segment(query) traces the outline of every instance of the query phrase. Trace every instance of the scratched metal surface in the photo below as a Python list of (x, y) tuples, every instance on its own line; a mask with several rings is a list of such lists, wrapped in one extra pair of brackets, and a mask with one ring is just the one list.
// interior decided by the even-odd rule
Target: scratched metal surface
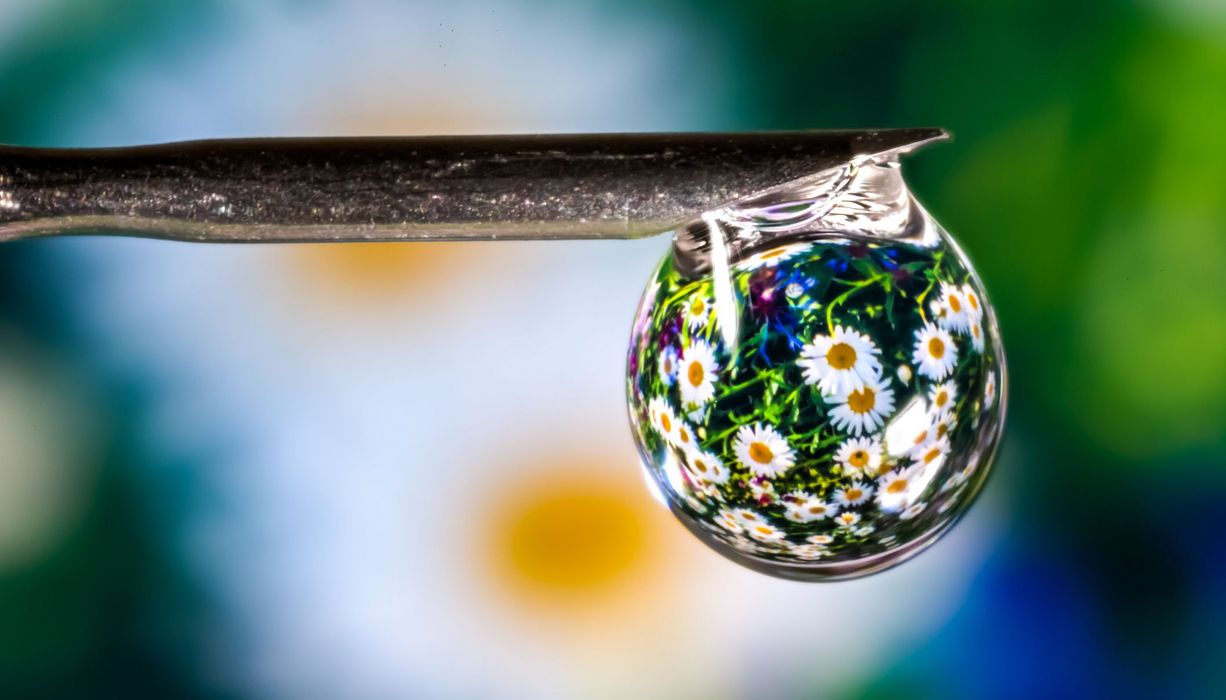
[(615, 134), (206, 141), (112, 149), (32, 149), (0, 146), (0, 241), (48, 235), (99, 233), (206, 242), (257, 242), (632, 238), (658, 234), (696, 220), (704, 212), (745, 197), (755, 196), (854, 158), (945, 137), (940, 129), (911, 129), (715, 134)]

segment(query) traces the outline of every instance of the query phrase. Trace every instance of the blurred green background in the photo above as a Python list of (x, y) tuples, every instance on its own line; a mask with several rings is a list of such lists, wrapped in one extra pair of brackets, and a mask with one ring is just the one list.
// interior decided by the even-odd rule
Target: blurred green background
[[(995, 476), (960, 539), (872, 582), (807, 587), (740, 577), (676, 532), (662, 550), (633, 539), (673, 524), (645, 515), (610, 535), (631, 561), (696, 556), (698, 564), (593, 564), (590, 588), (559, 594), (547, 552), (518, 570), (538, 591), (490, 605), (498, 625), (445, 616), (423, 620), (402, 597), (469, 605), (468, 592), (431, 586), (461, 548), (423, 549), (422, 542), (463, 528), (453, 523), (375, 545), (417, 501), (387, 501), (387, 518), (360, 515), (376, 492), (409, 493), (399, 479), (431, 480), (442, 459), (411, 448), (415, 415), (448, 411), (423, 397), (450, 393), (479, 403), (474, 384), (432, 385), (423, 377), (457, 345), (486, 333), (486, 313), (520, 315), (555, 303), (560, 318), (617, 287), (588, 344), (570, 343), (558, 363), (589, 353), (610, 380), (567, 399), (597, 405), (590, 427), (619, 450), (609, 469), (635, 472), (618, 412), (619, 343), (659, 243), (603, 249), (600, 285), (583, 287), (597, 263), (575, 247), (430, 250), (425, 264), (384, 248), (373, 257), (324, 251), (232, 252), (139, 241), (36, 241), (0, 247), (0, 697), (779, 697), (1226, 696), (1226, 508), (1226, 6), (1218, 2), (605, 2), (411, 3), (308, 0), (262, 3), (131, 0), (0, 0), (0, 142), (36, 145), (105, 145), (215, 136), (489, 131), (710, 130), (939, 125), (956, 137), (907, 161), (912, 190), (968, 250), (997, 306), (1010, 363), (1010, 423)], [(593, 610), (629, 606), (678, 588), (737, 611), (714, 623), (700, 611), (650, 614), (669, 642), (632, 658), (654, 623), (608, 631)], [(533, 402), (506, 430), (515, 431), (558, 414)], [(294, 305), (305, 279), (339, 308)], [(504, 372), (551, 372), (549, 364), (507, 354)], [(489, 455), (466, 455), (447, 468), (480, 473)], [(530, 601), (574, 594), (540, 616)], [(528, 292), (535, 274), (552, 280), (554, 294)], [(752, 646), (716, 645), (751, 627)], [(290, 346), (302, 353), (276, 365), (260, 364)], [(831, 614), (821, 601), (851, 601), (849, 614)], [(374, 320), (355, 321), (346, 308), (371, 307)], [(419, 641), (452, 627), (441, 647)], [(797, 619), (812, 633), (780, 633)], [(298, 419), (271, 420), (292, 403)], [(324, 359), (356, 352), (368, 361)]]

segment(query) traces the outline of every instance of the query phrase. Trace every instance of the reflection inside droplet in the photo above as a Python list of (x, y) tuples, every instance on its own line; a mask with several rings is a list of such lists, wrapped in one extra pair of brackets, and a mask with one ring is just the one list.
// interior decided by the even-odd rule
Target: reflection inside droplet
[(683, 524), (722, 555), (766, 573), (811, 581), (869, 574), (900, 562), (928, 544), (969, 506), (989, 470), (971, 467), (993, 451), (1004, 422), (997, 395), (1004, 363), (993, 313), (968, 262), (942, 229), (910, 198), (892, 159), (859, 161), (814, 177), (801, 197), (781, 195), (780, 205), (758, 199), (751, 207), (719, 209), (681, 233), (675, 250), (659, 267), (637, 315), (629, 356), (628, 396), (638, 444), (652, 483)]

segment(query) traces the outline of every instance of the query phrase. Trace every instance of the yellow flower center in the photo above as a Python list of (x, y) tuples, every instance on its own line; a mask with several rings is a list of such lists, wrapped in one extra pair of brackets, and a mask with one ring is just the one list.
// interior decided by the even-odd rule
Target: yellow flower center
[(896, 494), (905, 490), (908, 484), (907, 479), (899, 478), (892, 482), (887, 486), (886, 491), (891, 494)]
[(979, 303), (976, 295), (972, 292), (967, 292), (967, 301), (972, 310), (978, 311), (979, 307)]
[(690, 363), (687, 372), (687, 377), (692, 386), (696, 387), (700, 386), (703, 381), (705, 374), (704, 366), (698, 361), (694, 361)]
[(682, 426), (679, 431), (679, 438), (682, 443), (689, 443), (690, 437), (688, 430)]
[(861, 468), (865, 467), (869, 461), (869, 456), (867, 452), (863, 450), (855, 450), (850, 456), (848, 460), (849, 464), (854, 467)]
[(694, 461), (694, 467), (700, 472), (705, 474), (709, 470), (704, 460), (700, 458), (696, 458)]
[(767, 526), (759, 525), (755, 529), (759, 534), (763, 535), (768, 536), (773, 534), (773, 529)]
[(693, 299), (690, 309), (693, 316), (698, 316), (704, 313), (705, 309), (705, 302), (700, 298)]
[(845, 498), (849, 501), (855, 501), (861, 498), (864, 492), (860, 489), (852, 488), (845, 491)]
[(760, 254), (760, 259), (765, 260), (774, 259), (787, 253), (788, 249), (784, 247), (780, 247)]
[(937, 425), (936, 433), (938, 438), (943, 437), (947, 434), (948, 430), (948, 424), (944, 422)]
[(949, 298), (949, 303), (951, 310), (955, 313), (959, 313), (961, 310), (961, 303), (957, 295), (953, 295), (951, 294)]
[(947, 391), (942, 389), (937, 394), (934, 400), (935, 405), (938, 407), (944, 407), (949, 399), (949, 395)]
[(980, 326), (976, 324), (976, 325), (972, 326), (972, 333), (977, 340), (980, 336)]
[(854, 391), (848, 397), (848, 406), (855, 412), (859, 414), (867, 413), (873, 410), (875, 406), (875, 393), (872, 389), (865, 387), (865, 388)]
[(941, 339), (937, 337), (934, 337), (929, 340), (928, 349), (931, 356), (936, 359), (942, 359), (945, 353), (945, 345)]
[(749, 446), (748, 451), (750, 458), (759, 463), (768, 463), (773, 459), (774, 455), (770, 447), (762, 442), (754, 442)]
[(856, 351), (848, 343), (835, 343), (827, 352), (826, 358), (831, 368), (835, 370), (846, 370), (852, 368), (856, 362), (857, 356)]
[(817, 505), (809, 507), (810, 514), (819, 515), (826, 512), (827, 509), (825, 505)]
[(660, 422), (662, 427), (665, 432), (671, 432), (672, 428), (671, 421), (670, 417), (666, 414), (661, 414), (660, 418)]
[(934, 447), (928, 452), (924, 455), (923, 460), (925, 464), (929, 464), (940, 456), (941, 452), (940, 448)]
[(751, 512), (746, 512), (741, 516), (745, 519), (751, 521), (757, 521), (757, 518), (755, 514)]

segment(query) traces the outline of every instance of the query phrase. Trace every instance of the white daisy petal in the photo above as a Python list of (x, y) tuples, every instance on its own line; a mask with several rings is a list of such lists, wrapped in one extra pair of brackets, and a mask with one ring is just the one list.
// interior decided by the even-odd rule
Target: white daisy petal
[(942, 381), (953, 371), (957, 358), (957, 347), (949, 332), (937, 327), (930, 322), (916, 332), (916, 343), (913, 355), (913, 362), (921, 374), (937, 381)]
[(677, 378), (683, 403), (693, 403), (700, 406), (710, 401), (714, 396), (718, 368), (712, 348), (703, 340), (695, 340), (683, 352)]
[(906, 507), (913, 488), (914, 478), (911, 469), (901, 470), (896, 469), (884, 475), (878, 480), (877, 495), (877, 502), (881, 509), (888, 512), (897, 512)]
[(870, 433), (881, 427), (894, 411), (894, 394), (892, 389), (888, 388), (888, 379), (876, 379), (870, 382), (865, 382), (864, 386), (850, 391), (837, 394), (831, 399), (833, 407), (829, 412), (830, 420), (835, 427), (855, 435)]
[(853, 527), (860, 522), (861, 516), (857, 513), (846, 511), (836, 516), (835, 521), (840, 527), (850, 528)]
[(734, 443), (734, 451), (741, 464), (755, 474), (768, 477), (780, 475), (792, 467), (795, 462), (795, 454), (783, 436), (769, 426), (759, 423), (743, 426), (737, 432)]
[(695, 294), (687, 303), (685, 309), (685, 315), (687, 324), (691, 330), (698, 330), (706, 326), (710, 312), (711, 306), (709, 298), (701, 294)]
[(785, 516), (790, 521), (803, 523), (823, 520), (837, 514), (840, 507), (836, 504), (830, 504), (810, 495), (802, 493), (789, 494)]
[(984, 316), (982, 301), (977, 293), (969, 283), (963, 285), (961, 289), (962, 297), (966, 304), (966, 310), (968, 318), (973, 322), (979, 322)]
[(660, 397), (650, 399), (648, 407), (650, 422), (653, 428), (666, 440), (671, 443), (675, 440), (673, 436), (678, 421), (673, 410), (666, 400)]
[(868, 500), (873, 491), (873, 487), (861, 483), (857, 481), (844, 488), (837, 489), (834, 494), (834, 499), (841, 507), (849, 507), (861, 504)]
[(686, 453), (685, 466), (697, 481), (713, 484), (722, 484), (727, 482), (729, 477), (729, 470), (720, 459), (711, 453), (695, 448)]
[(971, 338), (972, 346), (977, 353), (982, 353), (984, 348), (984, 332), (980, 321), (976, 320), (971, 322), (968, 332)]
[(672, 436), (670, 441), (676, 446), (684, 451), (693, 449), (697, 446), (697, 442), (695, 434), (691, 426), (686, 422), (678, 418), (676, 421)]
[(883, 450), (880, 440), (870, 437), (855, 437), (847, 440), (841, 445), (835, 455), (835, 460), (842, 468), (845, 474), (856, 476), (864, 475), (875, 476), (881, 465), (883, 456)]
[(948, 381), (932, 387), (929, 393), (929, 397), (930, 407), (936, 411), (947, 411), (952, 408), (957, 397), (957, 386), (953, 381)]
[(870, 337), (851, 329), (838, 325), (830, 336), (816, 336), (810, 344), (804, 346), (797, 364), (801, 367), (806, 383), (817, 385), (823, 394), (829, 395), (861, 388), (868, 382), (874, 381), (881, 375), (882, 367), (877, 357), (880, 351)]
[(736, 511), (724, 508), (719, 511), (716, 522), (726, 529), (734, 533), (738, 533), (742, 531), (743, 525), (742, 521)]
[(919, 447), (911, 452), (915, 466), (924, 467), (926, 468), (942, 459), (949, 454), (951, 446), (948, 437), (939, 437), (932, 440), (925, 445)]
[(967, 304), (961, 288), (947, 283), (941, 283), (942, 294), (940, 303), (946, 312), (937, 320), (941, 327), (954, 332), (964, 333), (968, 330), (971, 319), (968, 315)]
[(767, 522), (765, 517), (756, 511), (746, 508), (738, 508), (730, 511), (740, 526), (746, 528)]
[(811, 544), (804, 544), (802, 545), (793, 545), (789, 550), (791, 554), (799, 559), (809, 561), (815, 560), (825, 556), (829, 556), (830, 553), (828, 549), (819, 545)]
[(745, 528), (746, 533), (752, 538), (761, 542), (770, 543), (782, 542), (785, 538), (785, 533), (780, 529), (766, 522), (762, 522)]
[(929, 415), (932, 423), (932, 438), (948, 438), (957, 424), (956, 415), (951, 411), (938, 411)]

